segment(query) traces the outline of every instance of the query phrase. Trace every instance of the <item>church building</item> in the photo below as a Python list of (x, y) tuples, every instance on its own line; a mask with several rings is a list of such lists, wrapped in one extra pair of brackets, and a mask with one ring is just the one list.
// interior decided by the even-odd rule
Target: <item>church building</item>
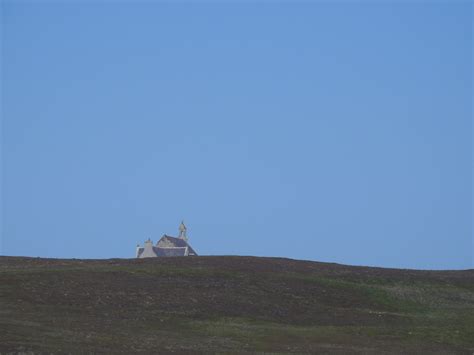
[(153, 243), (149, 238), (142, 247), (137, 244), (136, 253), (136, 258), (161, 257), (186, 256), (197, 256), (197, 254), (192, 247), (188, 244), (187, 229), (182, 221), (179, 227), (179, 236), (175, 237), (169, 236), (165, 234), (154, 246)]

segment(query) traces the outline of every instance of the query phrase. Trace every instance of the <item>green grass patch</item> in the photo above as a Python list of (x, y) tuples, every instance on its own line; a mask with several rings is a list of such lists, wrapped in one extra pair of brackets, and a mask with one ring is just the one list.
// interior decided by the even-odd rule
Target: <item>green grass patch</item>
[(412, 300), (400, 297), (389, 290), (382, 286), (370, 284), (366, 284), (359, 281), (348, 281), (344, 279), (324, 277), (318, 275), (304, 274), (293, 274), (284, 274), (283, 277), (295, 278), (309, 282), (315, 283), (323, 287), (328, 289), (332, 292), (340, 292), (349, 294), (361, 300), (364, 300), (373, 305), (375, 309), (386, 310), (394, 312), (409, 313), (424, 312), (429, 309), (422, 303)]
[(466, 348), (474, 346), (474, 328), (462, 326), (441, 327), (429, 326), (396, 327), (346, 326), (300, 326), (258, 321), (246, 319), (230, 319), (225, 319), (191, 322), (194, 332), (198, 332), (202, 337), (223, 337), (237, 341), (243, 345), (248, 345), (260, 351), (280, 349), (285, 347), (294, 350), (300, 347), (305, 348), (310, 344), (351, 344), (356, 346), (376, 341), (385, 342), (401, 342), (407, 345), (425, 345), (434, 342), (447, 345)]

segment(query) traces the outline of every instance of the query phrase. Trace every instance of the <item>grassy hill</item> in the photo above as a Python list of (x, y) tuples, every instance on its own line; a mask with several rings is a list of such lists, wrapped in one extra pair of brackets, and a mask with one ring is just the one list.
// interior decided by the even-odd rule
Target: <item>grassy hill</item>
[(67, 260), (11, 257), (0, 257), (0, 353), (17, 352), (77, 353), (186, 352), (260, 352), (401, 353), (474, 353), (474, 270), (458, 271), (422, 271), (359, 267), (275, 258), (237, 257), (189, 257), (158, 259)]

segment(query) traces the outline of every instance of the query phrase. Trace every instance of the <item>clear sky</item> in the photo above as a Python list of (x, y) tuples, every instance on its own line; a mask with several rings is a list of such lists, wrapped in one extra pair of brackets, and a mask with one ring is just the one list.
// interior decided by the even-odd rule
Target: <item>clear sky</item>
[(71, 258), (134, 257), (135, 246), (149, 237), (155, 241), (164, 233), (175, 235), (182, 218), (187, 225), (191, 244), (199, 254), (276, 256), (351, 264), (409, 268), (473, 268), (472, 153), (472, 35), (473, 7), (471, 2), (259, 2), (210, 3), (122, 2), (44, 2), (2, 1), (2, 241), (0, 254)]

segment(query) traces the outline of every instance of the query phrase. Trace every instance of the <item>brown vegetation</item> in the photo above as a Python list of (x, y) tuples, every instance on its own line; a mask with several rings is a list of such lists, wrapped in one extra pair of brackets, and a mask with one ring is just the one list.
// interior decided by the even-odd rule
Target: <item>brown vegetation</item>
[(46, 353), (83, 352), (90, 353), (175, 352), (267, 352), (396, 353), (405, 352), (472, 353), (474, 349), (474, 270), (456, 271), (423, 271), (359, 267), (275, 258), (239, 257), (187, 257), (140, 259), (72, 260), (8, 257), (0, 257), (0, 353), (37, 352)]

